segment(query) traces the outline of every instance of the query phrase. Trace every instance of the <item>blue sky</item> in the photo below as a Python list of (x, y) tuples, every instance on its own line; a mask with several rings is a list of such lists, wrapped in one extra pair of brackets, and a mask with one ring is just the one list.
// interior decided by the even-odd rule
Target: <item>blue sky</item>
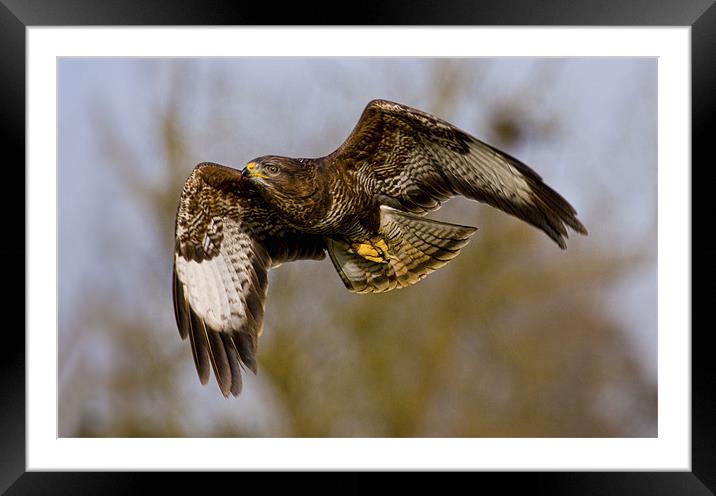
[[(134, 203), (117, 180), (117, 164), (107, 157), (101, 132), (103, 122), (110, 122), (137, 162), (125, 166), (137, 169), (148, 185), (164, 181), (158, 163), (164, 160), (156, 129), (156, 114), (168, 105), (168, 85), (177, 84), (175, 67), (182, 66), (182, 133), (192, 142), (185, 159), (188, 165), (211, 160), (240, 168), (251, 158), (269, 153), (293, 156), (319, 156), (329, 153), (347, 136), (368, 100), (382, 97), (424, 109), (428, 104), (436, 77), (459, 79), (448, 120), (489, 143), (489, 112), (520, 109), (519, 118), (535, 122), (555, 135), (529, 137), (509, 152), (528, 163), (577, 208), (591, 235), (584, 240), (572, 237), (572, 243), (594, 243), (604, 249), (622, 253), (646, 240), (653, 250), (644, 266), (614, 288), (606, 304), (624, 324), (638, 351), (641, 362), (656, 381), (657, 319), (656, 309), (657, 59), (609, 58), (562, 59), (534, 58), (459, 59), (458, 72), (434, 73), (434, 60), (382, 58), (143, 59), (68, 58), (59, 60), (59, 295), (61, 332), (84, 302), (93, 283), (109, 276), (119, 302), (131, 306), (141, 294), (141, 258), (156, 252), (156, 238), (143, 210)], [(136, 255), (113, 258), (106, 254), (113, 250)], [(170, 312), (161, 312), (161, 319), (174, 319)]]

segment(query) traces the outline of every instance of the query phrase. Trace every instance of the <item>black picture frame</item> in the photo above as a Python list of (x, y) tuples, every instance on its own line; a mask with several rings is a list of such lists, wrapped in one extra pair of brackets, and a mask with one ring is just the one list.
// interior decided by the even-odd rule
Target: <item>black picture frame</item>
[[(715, 118), (714, 105), (716, 82), (716, 8), (713, 0), (673, 0), (662, 2), (646, 0), (597, 0), (566, 2), (560, 0), (524, 1), (493, 0), (480, 2), (460, 1), (402, 0), (364, 2), (349, 11), (335, 4), (315, 5), (308, 9), (302, 3), (286, 4), (279, 9), (270, 4), (209, 1), (134, 0), (130, 1), (88, 0), (0, 0), (0, 48), (3, 66), (0, 97), (2, 112), (4, 151), (16, 160), (6, 162), (5, 171), (21, 169), (11, 164), (25, 163), (25, 128), (26, 28), (31, 26), (204, 25), (456, 25), (690, 26), (692, 38), (692, 162), (707, 165), (706, 157)], [(556, 494), (713, 494), (716, 489), (716, 406), (714, 376), (709, 369), (711, 349), (707, 344), (705, 329), (692, 328), (692, 472), (528, 472), (516, 478), (514, 473), (480, 474), (494, 479), (505, 491), (527, 483), (532, 491)], [(14, 327), (5, 325), (0, 389), (3, 398), (0, 413), (0, 491), (9, 494), (72, 494), (141, 491), (153, 476), (119, 473), (26, 472), (25, 419), (25, 339)], [(5, 245), (2, 250), (7, 261), (18, 248)], [(174, 474), (172, 479), (182, 485), (185, 478)], [(33, 263), (25, 255), (25, 267)], [(21, 182), (25, 185), (24, 166)]]

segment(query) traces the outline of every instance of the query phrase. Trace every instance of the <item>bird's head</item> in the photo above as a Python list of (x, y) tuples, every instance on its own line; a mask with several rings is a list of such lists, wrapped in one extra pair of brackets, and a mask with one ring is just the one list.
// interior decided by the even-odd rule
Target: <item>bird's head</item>
[(249, 162), (243, 170), (242, 175), (256, 184), (259, 188), (271, 196), (275, 195), (292, 198), (304, 198), (312, 195), (316, 192), (315, 168), (310, 161), (270, 155), (257, 158)]

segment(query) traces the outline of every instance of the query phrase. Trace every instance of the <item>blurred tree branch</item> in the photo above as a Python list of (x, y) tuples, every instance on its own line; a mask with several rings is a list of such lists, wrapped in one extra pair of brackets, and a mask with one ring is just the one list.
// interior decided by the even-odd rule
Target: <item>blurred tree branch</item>
[[(213, 384), (202, 388), (194, 375), (188, 344), (180, 341), (174, 326), (169, 289), (175, 208), (185, 179), (191, 169), (197, 141), (188, 131), (186, 104), (193, 98), (191, 63), (171, 63), (165, 104), (147, 109), (161, 160), (149, 164), (101, 101), (96, 102), (93, 116), (100, 145), (127, 196), (123, 200), (141, 204), (150, 232), (156, 234), (154, 253), (139, 260), (132, 306), (118, 300), (112, 292), (88, 285), (86, 303), (74, 312), (72, 339), (80, 343), (101, 340), (109, 360), (101, 365), (101, 375), (86, 360), (63, 374), (61, 416), (65, 434), (87, 436), (203, 436), (272, 435), (301, 436), (628, 436), (656, 434), (656, 388), (640, 368), (623, 330), (603, 307), (602, 294), (645, 263), (646, 245), (624, 254), (606, 252), (590, 239), (560, 253), (537, 231), (499, 213), (470, 204), (470, 216), (481, 231), (457, 259), (416, 286), (378, 296), (353, 295), (344, 290), (328, 263), (291, 263), (271, 273), (266, 328), (258, 353), (260, 381), (248, 377), (248, 391), (233, 403), (225, 402)], [(525, 139), (552, 141), (561, 131), (559, 110), (537, 119), (531, 103), (553, 76), (545, 73), (528, 79), (520, 97), (510, 101), (490, 101), (483, 77), (466, 71), (462, 61), (442, 59), (425, 65), (425, 78), (432, 83), (425, 109), (449, 119), (466, 103), (485, 116), (492, 133), (504, 146), (517, 147)], [(259, 410), (270, 403), (281, 420), (272, 427), (247, 424), (242, 416), (253, 384), (260, 390)], [(204, 131), (217, 137), (212, 146), (223, 147), (233, 136), (225, 127), (232, 121), (225, 114)], [(136, 255), (117, 249), (110, 262), (124, 268), (123, 260)], [(231, 87), (217, 71), (213, 85)], [(408, 87), (408, 82), (388, 73), (385, 78)], [(222, 108), (222, 102), (214, 97), (211, 108)], [(440, 211), (448, 218), (452, 205)], [(70, 363), (61, 348), (61, 362)]]

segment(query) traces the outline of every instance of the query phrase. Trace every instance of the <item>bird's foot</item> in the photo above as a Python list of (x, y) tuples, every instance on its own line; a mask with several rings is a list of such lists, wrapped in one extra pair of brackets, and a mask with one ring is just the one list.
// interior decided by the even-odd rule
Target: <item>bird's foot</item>
[(387, 263), (389, 260), (388, 246), (382, 238), (375, 238), (364, 243), (355, 243), (350, 246), (353, 252), (370, 261), (381, 263)]

